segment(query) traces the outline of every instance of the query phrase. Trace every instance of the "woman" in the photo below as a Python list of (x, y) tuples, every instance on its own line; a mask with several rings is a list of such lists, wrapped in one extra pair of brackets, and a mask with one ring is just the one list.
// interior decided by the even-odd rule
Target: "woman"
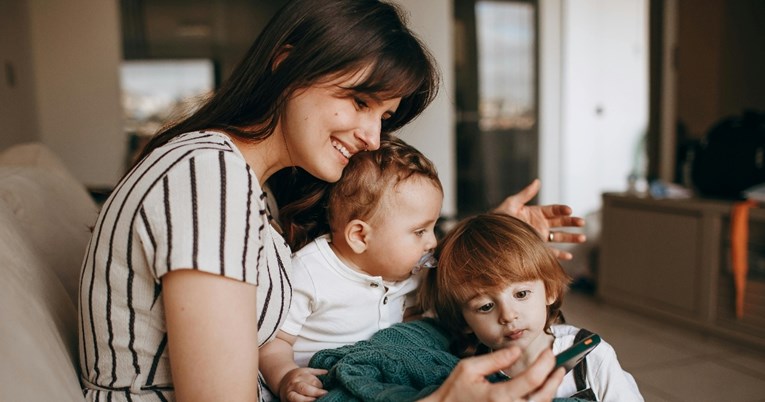
[[(287, 166), (299, 167), (312, 176), (326, 182), (337, 181), (352, 155), (379, 147), (380, 135), (397, 130), (419, 114), (434, 98), (439, 80), (430, 55), (403, 23), (396, 7), (374, 0), (297, 0), (289, 2), (268, 24), (228, 81), (194, 114), (162, 131), (150, 142), (131, 171), (120, 181), (100, 213), (83, 265), (80, 288), (80, 359), (83, 386), (87, 400), (113, 400), (250, 401), (258, 399), (258, 347), (273, 337), (291, 303), (289, 247), (273, 226), (262, 188), (273, 173)], [(521, 398), (532, 393), (538, 400), (551, 397), (561, 375), (547, 376), (553, 365), (551, 356), (545, 356), (523, 375), (501, 387), (482, 384), (482, 376), (518, 357), (515, 350), (464, 363), (433, 397), (456, 400), (464, 399)], [(565, 207), (525, 208), (522, 196), (510, 202), (531, 220), (542, 218), (541, 230), (571, 220)]]

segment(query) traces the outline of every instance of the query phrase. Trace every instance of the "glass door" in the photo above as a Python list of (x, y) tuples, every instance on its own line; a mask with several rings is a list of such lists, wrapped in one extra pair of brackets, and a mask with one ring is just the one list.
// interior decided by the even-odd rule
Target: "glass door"
[(459, 215), (465, 215), (486, 210), (498, 204), (508, 195), (518, 191), (538, 176), (538, 133), (537, 16), (537, 1), (505, 0), (455, 0), (455, 48), (457, 120), (457, 199)]

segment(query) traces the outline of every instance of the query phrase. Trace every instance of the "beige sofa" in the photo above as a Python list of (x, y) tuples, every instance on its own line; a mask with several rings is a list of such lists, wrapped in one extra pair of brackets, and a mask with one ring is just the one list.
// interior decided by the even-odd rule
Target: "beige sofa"
[(77, 350), (77, 334), (78, 322), (76, 298), (81, 261), (97, 214), (97, 207), (82, 184), (77, 181), (50, 150), (37, 143), (13, 146), (0, 154), (0, 401), (52, 401), (63, 402), (84, 400), (78, 379)]

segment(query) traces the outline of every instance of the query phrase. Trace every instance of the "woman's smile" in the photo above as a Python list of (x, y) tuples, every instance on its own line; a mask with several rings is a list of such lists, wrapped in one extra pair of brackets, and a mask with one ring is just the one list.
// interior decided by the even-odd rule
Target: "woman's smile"
[(344, 146), (336, 140), (333, 139), (331, 143), (333, 147), (339, 151), (345, 158), (349, 159), (352, 155), (345, 146)]

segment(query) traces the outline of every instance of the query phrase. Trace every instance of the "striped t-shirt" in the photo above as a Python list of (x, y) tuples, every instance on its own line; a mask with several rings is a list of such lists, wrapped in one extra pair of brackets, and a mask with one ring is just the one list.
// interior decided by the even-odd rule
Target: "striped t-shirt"
[(140, 162), (117, 186), (101, 210), (85, 257), (80, 281), (79, 342), (81, 374), (87, 400), (136, 401), (174, 401), (167, 347), (167, 338), (160, 278), (171, 270), (195, 269), (243, 281), (258, 286), (258, 343), (262, 345), (273, 337), (286, 315), (291, 299), (289, 247), (271, 225), (265, 194), (239, 151), (225, 134), (214, 132), (196, 132), (182, 135), (155, 150)]

